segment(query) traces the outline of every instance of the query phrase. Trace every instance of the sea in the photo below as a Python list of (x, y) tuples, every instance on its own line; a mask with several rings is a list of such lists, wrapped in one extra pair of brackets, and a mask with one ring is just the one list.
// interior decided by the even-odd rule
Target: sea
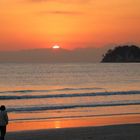
[(87, 117), (96, 117), (121, 115), (140, 114), (140, 63), (0, 63), (0, 105), (5, 105), (9, 114), (11, 122), (36, 121), (44, 120), (61, 119), (67, 119)]

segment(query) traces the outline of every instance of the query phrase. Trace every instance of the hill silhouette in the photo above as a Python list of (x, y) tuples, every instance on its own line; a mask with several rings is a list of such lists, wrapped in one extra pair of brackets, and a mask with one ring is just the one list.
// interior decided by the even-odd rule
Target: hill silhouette
[(132, 45), (129, 46), (127, 45), (123, 46), (118, 46), (113, 49), (109, 49), (103, 57), (102, 61), (100, 62), (140, 62), (140, 48), (138, 46)]

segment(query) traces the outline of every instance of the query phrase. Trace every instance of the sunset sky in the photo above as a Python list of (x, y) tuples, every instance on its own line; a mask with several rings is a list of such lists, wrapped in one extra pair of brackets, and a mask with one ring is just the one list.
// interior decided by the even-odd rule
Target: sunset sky
[(140, 44), (140, 0), (0, 0), (0, 50), (17, 50), (37, 48), (48, 48), (56, 44), (61, 46), (62, 48), (71, 49), (79, 47), (103, 47), (108, 46), (114, 44), (128, 44), (126, 43)]

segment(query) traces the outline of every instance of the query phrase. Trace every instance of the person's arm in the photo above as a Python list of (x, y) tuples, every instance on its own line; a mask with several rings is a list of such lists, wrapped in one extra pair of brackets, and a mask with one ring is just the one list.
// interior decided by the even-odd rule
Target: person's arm
[(8, 116), (6, 111), (5, 116), (5, 120), (7, 125), (9, 121)]

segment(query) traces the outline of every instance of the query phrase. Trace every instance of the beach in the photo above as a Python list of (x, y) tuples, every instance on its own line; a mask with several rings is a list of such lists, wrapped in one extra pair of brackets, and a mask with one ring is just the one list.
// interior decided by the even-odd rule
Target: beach
[(11, 132), (7, 134), (6, 140), (139, 140), (140, 138), (140, 124), (125, 124), (123, 125), (115, 125), (107, 126), (89, 127), (72, 128), (54, 129), (43, 130), (25, 131), (15, 132)]
[(8, 127), (8, 132), (6, 136), (6, 140), (58, 140), (139, 140), (140, 138), (140, 116), (138, 115), (118, 115), (120, 116), (94, 117), (86, 118), (72, 119), (68, 119), (58, 120), (60, 119), (55, 120), (37, 121), (15, 122), (9, 124)]

